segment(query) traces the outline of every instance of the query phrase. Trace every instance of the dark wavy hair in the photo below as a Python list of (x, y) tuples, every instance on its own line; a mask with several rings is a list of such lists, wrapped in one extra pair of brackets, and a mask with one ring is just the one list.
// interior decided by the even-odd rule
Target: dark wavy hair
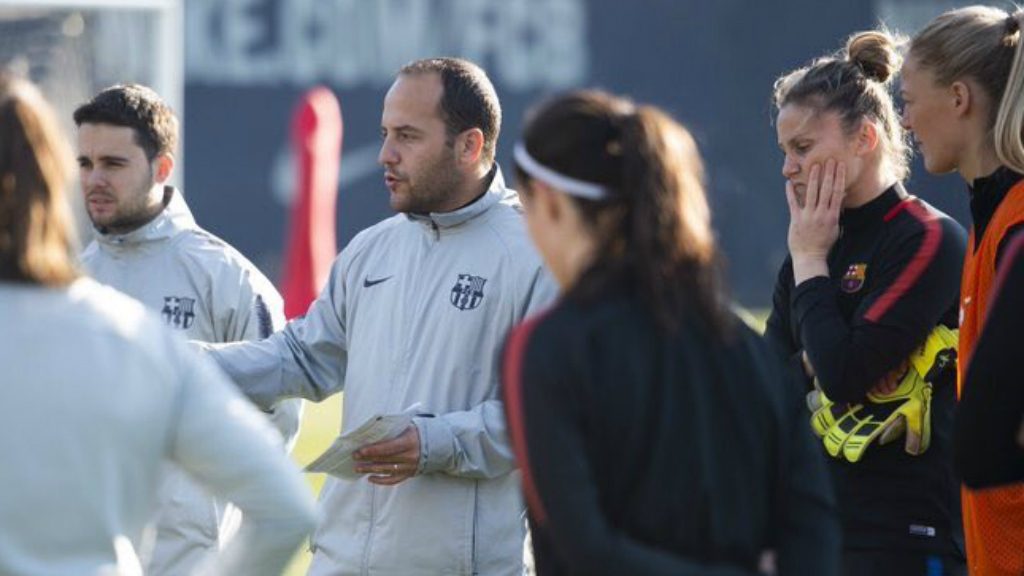
[(36, 87), (26, 80), (0, 72), (0, 280), (52, 286), (67, 285), (79, 276), (74, 261), (73, 225), (64, 189), (70, 178), (71, 154), (50, 107)]
[(173, 155), (177, 145), (179, 136), (179, 123), (173, 111), (153, 89), (137, 84), (124, 84), (106, 88), (74, 111), (73, 118), (77, 126), (84, 124), (106, 124), (131, 128), (135, 137), (135, 141), (144, 151), (148, 160), (152, 162), (158, 155)]
[[(566, 297), (587, 299), (602, 293), (613, 284), (631, 286), (642, 301), (649, 304), (660, 326), (673, 329), (686, 317), (701, 319), (715, 333), (724, 335), (729, 324), (720, 263), (703, 184), (703, 165), (695, 141), (685, 128), (654, 106), (638, 106), (629, 100), (599, 91), (590, 90), (569, 92), (544, 103), (529, 115), (522, 140), (529, 154), (541, 164), (567, 176), (604, 186), (611, 193), (607, 199), (593, 200), (570, 197), (599, 242), (596, 260), (574, 285)], [(531, 177), (517, 166), (517, 181), (524, 185)]]

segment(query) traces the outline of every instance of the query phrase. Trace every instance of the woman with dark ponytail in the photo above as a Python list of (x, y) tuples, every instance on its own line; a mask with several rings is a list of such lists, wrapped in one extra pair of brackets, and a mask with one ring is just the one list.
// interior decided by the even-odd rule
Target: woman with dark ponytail
[(564, 293), (553, 309), (514, 330), (505, 348), (503, 382), (510, 433), (522, 471), (538, 574), (753, 574), (776, 567), (780, 574), (834, 575), (838, 541), (831, 492), (809, 431), (800, 417), (801, 396), (784, 382), (783, 369), (757, 336), (731, 313), (719, 277), (717, 250), (702, 182), (703, 170), (696, 145), (686, 130), (661, 111), (598, 91), (573, 92), (546, 102), (531, 114), (514, 157), (530, 234)]
[(905, 107), (902, 122), (914, 134), (929, 173), (957, 172), (969, 185), (972, 226), (961, 282), (960, 399), (956, 439), (957, 464), (967, 487), (963, 493), (963, 520), (971, 575), (997, 576), (1024, 575), (1024, 393), (1019, 360), (1024, 347), (1020, 329), (1024, 320), (1024, 55), (1021, 27), (1024, 11), (1009, 13), (993, 7), (973, 6), (942, 13), (911, 39), (901, 78)]
[(809, 410), (800, 419), (809, 419), (831, 468), (843, 532), (843, 576), (898, 576), (963, 574), (957, 483), (952, 475), (952, 435), (954, 403), (958, 268), (964, 253), (965, 233), (952, 219), (907, 192), (901, 182), (907, 177), (908, 149), (887, 85), (900, 64), (894, 40), (885, 33), (873, 31), (852, 35), (843, 51), (781, 76), (774, 86), (778, 141), (785, 157), (782, 168), (790, 214), (789, 254), (779, 273), (765, 336), (805, 384)]

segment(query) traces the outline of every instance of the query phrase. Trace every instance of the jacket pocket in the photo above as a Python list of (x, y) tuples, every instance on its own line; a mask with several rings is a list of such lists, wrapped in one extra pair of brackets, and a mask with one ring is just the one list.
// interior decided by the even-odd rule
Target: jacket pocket
[(430, 474), (416, 477), (387, 491), (379, 490), (377, 496), (386, 495), (377, 510), (371, 545), (370, 562), (370, 573), (385, 575), (429, 574), (446, 575), (471, 575), (474, 569), (475, 481), (441, 474)]

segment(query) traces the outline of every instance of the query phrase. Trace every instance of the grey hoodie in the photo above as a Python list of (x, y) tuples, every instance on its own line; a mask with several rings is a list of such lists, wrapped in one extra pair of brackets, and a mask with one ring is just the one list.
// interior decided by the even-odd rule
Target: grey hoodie
[(311, 575), (366, 574), (389, 576), (460, 574), (509, 575), (522, 573), (523, 509), (499, 393), (498, 352), (509, 329), (554, 298), (556, 291), (526, 233), (516, 192), (506, 188), (498, 170), (484, 196), (454, 212), (421, 216), (398, 214), (358, 234), (336, 259), (328, 284), (306, 314), (270, 338), (257, 343), (205, 346), (256, 404), (268, 405), (285, 396), (320, 400), (344, 389), (342, 429), (350, 430), (374, 414), (398, 412), (417, 402), (430, 417), (415, 418), (421, 442), (421, 474), (393, 487), (371, 485), (365, 478), (356, 481), (328, 478), (321, 495), (322, 521), (313, 539)]
[(229, 497), (246, 513), (241, 530), (203, 574), (277, 576), (314, 522), (314, 504), (305, 483), (281, 450), (278, 435), (211, 362), (197, 356), (138, 302), (85, 278), (66, 288), (46, 288), (0, 281), (0, 367), (0, 404), (6, 408), (0, 426), (0, 574), (7, 576), (141, 574), (134, 544), (153, 507), (164, 461), (172, 461), (222, 497)]
[[(138, 300), (157, 313), (170, 328), (190, 339), (212, 342), (228, 342), (259, 339), (268, 336), (284, 324), (282, 300), (272, 284), (246, 259), (228, 244), (198, 227), (181, 193), (168, 186), (165, 190), (165, 208), (154, 220), (131, 232), (119, 235), (99, 233), (82, 254), (82, 263), (93, 278)], [(236, 528), (239, 519), (236, 510), (211, 498), (186, 475), (169, 465), (160, 494), (158, 512), (151, 527), (153, 543), (141, 549), (147, 575), (156, 576), (188, 573), (221, 540), (229, 538)], [(290, 448), (297, 434), (301, 412), (301, 400), (292, 400), (274, 407), (271, 418)]]

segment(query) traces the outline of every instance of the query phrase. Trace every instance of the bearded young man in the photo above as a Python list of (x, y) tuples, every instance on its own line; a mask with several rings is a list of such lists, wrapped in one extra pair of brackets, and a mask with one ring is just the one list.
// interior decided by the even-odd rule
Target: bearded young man
[[(118, 85), (104, 90), (74, 112), (77, 134), (79, 173), (86, 209), (95, 229), (95, 239), (82, 254), (82, 263), (90, 275), (140, 301), (158, 314), (170, 328), (190, 339), (212, 342), (231, 342), (265, 338), (284, 323), (282, 300), (273, 285), (241, 253), (197, 225), (181, 191), (167, 184), (174, 168), (174, 153), (178, 139), (178, 119), (155, 91), (140, 85)], [(151, 544), (140, 550), (146, 573), (158, 576), (190, 573), (201, 560), (224, 543), (237, 527), (239, 516), (229, 504), (215, 500), (179, 470), (169, 466), (159, 494), (159, 510), (150, 525)], [(271, 418), (290, 447), (297, 435), (302, 401), (294, 400), (267, 408)]]

